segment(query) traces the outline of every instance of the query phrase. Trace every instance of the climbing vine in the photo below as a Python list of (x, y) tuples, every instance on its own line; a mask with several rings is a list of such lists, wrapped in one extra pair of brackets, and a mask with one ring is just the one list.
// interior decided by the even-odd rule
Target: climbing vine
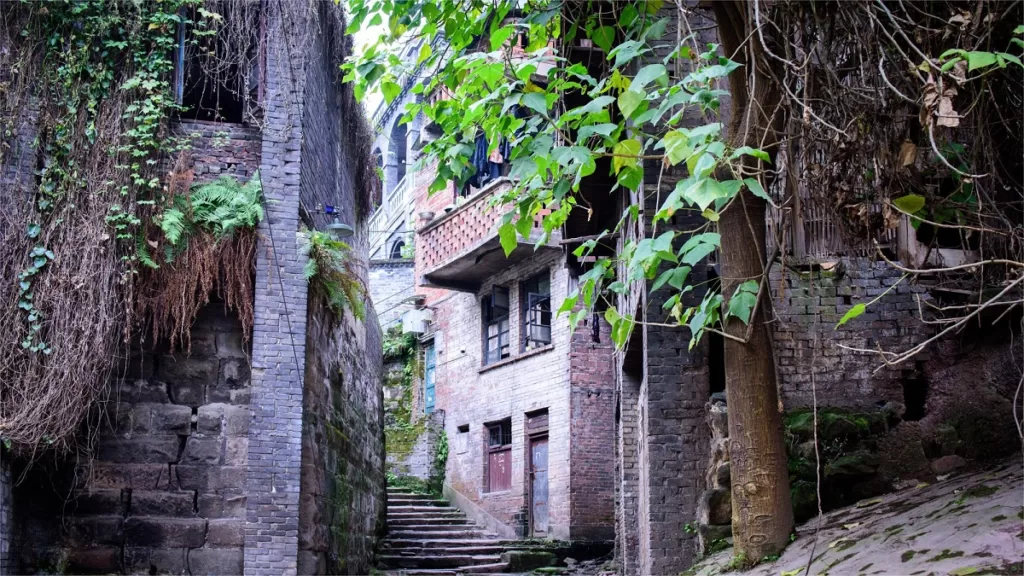
[[(108, 373), (136, 328), (137, 311), (151, 309), (161, 288), (146, 282), (166, 280), (171, 268), (155, 275), (149, 249), (155, 242), (149, 233), (186, 205), (162, 181), (161, 164), (188, 147), (166, 129), (168, 117), (183, 108), (176, 102), (172, 83), (179, 32), (187, 30), (190, 43), (218, 33), (219, 15), (205, 8), (212, 0), (156, 0), (138, 3), (103, 0), (55, 0), (47, 3), (11, 2), (0, 8), (0, 124), (5, 140), (0, 146), (5, 214), (0, 230), (0, 277), (14, 280), (0, 283), (0, 436), (22, 453), (33, 454), (41, 447), (69, 448), (93, 401), (104, 391)], [(252, 238), (219, 260), (217, 264), (254, 253)], [(217, 235), (202, 232), (207, 254), (227, 247)], [(181, 326), (159, 328), (160, 314), (148, 315), (155, 333), (181, 333)], [(179, 263), (195, 261), (192, 243), (174, 254)], [(187, 327), (193, 318), (175, 317)], [(35, 180), (31, 178), (30, 166), (37, 167)]]

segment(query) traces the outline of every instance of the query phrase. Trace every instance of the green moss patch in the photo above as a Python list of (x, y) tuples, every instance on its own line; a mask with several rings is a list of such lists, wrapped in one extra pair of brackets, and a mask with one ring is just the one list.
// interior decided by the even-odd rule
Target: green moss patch
[(901, 554), (901, 560), (904, 564), (905, 563), (909, 561), (915, 556), (916, 552), (912, 550), (908, 550)]
[(941, 553), (927, 560), (929, 562), (936, 562), (948, 559), (956, 558), (964, 556), (964, 552), (960, 551), (952, 551), (948, 549), (944, 549)]

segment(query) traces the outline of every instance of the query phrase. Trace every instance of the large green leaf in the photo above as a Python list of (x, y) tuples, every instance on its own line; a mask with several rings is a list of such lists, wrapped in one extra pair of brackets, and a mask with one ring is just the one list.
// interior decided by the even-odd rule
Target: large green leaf
[(629, 118), (640, 105), (644, 101), (645, 95), (641, 93), (630, 90), (628, 90), (619, 95), (617, 102), (619, 108), (625, 117)]
[(613, 148), (614, 157), (612, 158), (613, 170), (617, 175), (623, 168), (636, 166), (639, 160), (636, 156), (640, 155), (641, 147), (641, 141), (634, 139), (629, 139), (618, 142)]
[(753, 280), (748, 280), (738, 286), (728, 303), (728, 315), (737, 317), (745, 324), (749, 324), (751, 314), (756, 302), (759, 286), (757, 282)]
[(909, 214), (913, 214), (922, 209), (925, 205), (926, 201), (924, 197), (916, 194), (910, 194), (892, 200), (892, 203), (900, 210)]
[(517, 246), (517, 239), (515, 227), (509, 222), (505, 222), (499, 226), (498, 232), (500, 244), (503, 249), (506, 256), (510, 255)]
[(837, 324), (836, 328), (845, 324), (849, 321), (863, 314), (866, 310), (866, 304), (860, 303), (852, 307), (840, 320)]

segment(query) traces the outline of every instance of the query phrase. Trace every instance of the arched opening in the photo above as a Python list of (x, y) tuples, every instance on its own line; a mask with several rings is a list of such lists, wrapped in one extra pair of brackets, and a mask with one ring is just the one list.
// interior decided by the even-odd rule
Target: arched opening
[(405, 247), (405, 241), (399, 240), (393, 244), (391, 249), (389, 259), (399, 259), (403, 257), (402, 252)]
[(394, 190), (406, 175), (407, 149), (407, 128), (405, 124), (396, 123), (391, 132), (389, 150), (396, 165), (395, 178), (393, 182), (388, 185), (388, 191)]
[[(384, 164), (383, 155), (381, 149), (378, 147), (374, 149), (373, 154), (375, 160), (379, 178), (384, 182)], [(379, 186), (375, 186), (374, 198), (372, 200), (374, 208), (378, 207), (382, 204), (383, 198), (383, 189)]]

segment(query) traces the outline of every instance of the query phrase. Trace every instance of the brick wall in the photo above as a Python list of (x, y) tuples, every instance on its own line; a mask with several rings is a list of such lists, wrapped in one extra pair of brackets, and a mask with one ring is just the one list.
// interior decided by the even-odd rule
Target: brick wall
[[(771, 287), (776, 318), (774, 334), (775, 351), (783, 403), (787, 410), (812, 405), (812, 374), (819, 405), (874, 409), (888, 401), (904, 402), (903, 385), (906, 380), (915, 378), (920, 367), (910, 363), (896, 367), (885, 367), (875, 372), (882, 364), (877, 355), (851, 352), (839, 346), (867, 349), (901, 350), (909, 348), (926, 339), (931, 331), (919, 320), (917, 297), (929, 298), (924, 287), (904, 281), (877, 302), (872, 304), (864, 314), (838, 329), (836, 325), (845, 313), (855, 305), (867, 303), (898, 283), (902, 274), (883, 261), (874, 262), (866, 258), (839, 258), (821, 267), (800, 271), (776, 266), (771, 273)], [(919, 362), (928, 356), (921, 354)]]
[[(569, 361), (571, 394), (570, 401), (570, 535), (573, 540), (588, 540), (613, 541), (615, 536), (615, 452), (608, 448), (615, 445), (615, 430), (614, 419), (616, 409), (614, 347), (610, 335), (610, 326), (602, 319), (591, 317), (587, 322), (581, 324), (571, 338)], [(593, 324), (595, 318), (599, 326), (595, 335)]]
[[(174, 120), (169, 127), (172, 134), (188, 138), (189, 147), (184, 153), (183, 159), (187, 161), (181, 168), (192, 171), (194, 181), (199, 182), (210, 181), (221, 175), (231, 175), (244, 182), (251, 178), (260, 165), (261, 141), (260, 131), (255, 127), (243, 124), (224, 123), (193, 120)], [(178, 158), (168, 160), (169, 164)]]
[(297, 561), (303, 391), (307, 301), (307, 286), (302, 272), (304, 260), (297, 247), (296, 234), (299, 229), (299, 191), (301, 187), (302, 113), (304, 52), (300, 41), (303, 35), (288, 32), (308, 28), (306, 4), (268, 4), (266, 87), (267, 100), (261, 154), (261, 174), (266, 205), (265, 218), (259, 227), (260, 239), (257, 251), (253, 345), (253, 410), (246, 484), (248, 494), (245, 536), (245, 574), (295, 574)]
[[(485, 284), (479, 294), (455, 293), (436, 303), (435, 329), (444, 336), (441, 343), (437, 343), (436, 406), (446, 412), (445, 427), (449, 440), (447, 484), (501, 522), (522, 532), (527, 484), (527, 437), (524, 426), (525, 412), (547, 409), (549, 417), (549, 460), (550, 534), (565, 539), (570, 537), (569, 501), (570, 443), (569, 328), (565, 316), (555, 319), (552, 331), (553, 346), (525, 355), (518, 353), (520, 326), (518, 282), (546, 269), (551, 271), (552, 299), (558, 302), (568, 294), (569, 279), (560, 254), (538, 257), (498, 274)], [(480, 300), (495, 283), (510, 286), (512, 318), (510, 335), (514, 356), (495, 366), (482, 367), (482, 316)], [(484, 491), (485, 423), (497, 421), (511, 417), (512, 433), (512, 461), (511, 490), (490, 494)], [(468, 425), (468, 432), (457, 431), (461, 425)]]
[(102, 425), (91, 460), (35, 463), (28, 478), (14, 489), (22, 530), (20, 555), (22, 571), (50, 570), (63, 564), (71, 573), (169, 573), (216, 574), (241, 572), (246, 499), (244, 485), (249, 439), (250, 371), (240, 323), (219, 301), (203, 307), (192, 330), (192, 354), (172, 353), (166, 349), (135, 349), (122, 366), (123, 374), (112, 379), (110, 401), (99, 406)]
[(372, 319), (373, 309), (368, 307), (369, 322), (358, 322), (348, 312), (340, 319), (329, 311), (322, 295), (313, 290), (309, 306), (302, 448), (302, 483), (299, 519), (298, 572), (302, 574), (364, 574), (370, 572), (374, 550), (384, 530), (385, 499), (382, 369), (380, 328)]
[(368, 286), (371, 299), (377, 312), (377, 318), (381, 327), (385, 330), (392, 325), (400, 321), (401, 315), (415, 306), (413, 302), (403, 302), (417, 293), (414, 283), (414, 262), (409, 258), (399, 260), (376, 260), (370, 261)]

